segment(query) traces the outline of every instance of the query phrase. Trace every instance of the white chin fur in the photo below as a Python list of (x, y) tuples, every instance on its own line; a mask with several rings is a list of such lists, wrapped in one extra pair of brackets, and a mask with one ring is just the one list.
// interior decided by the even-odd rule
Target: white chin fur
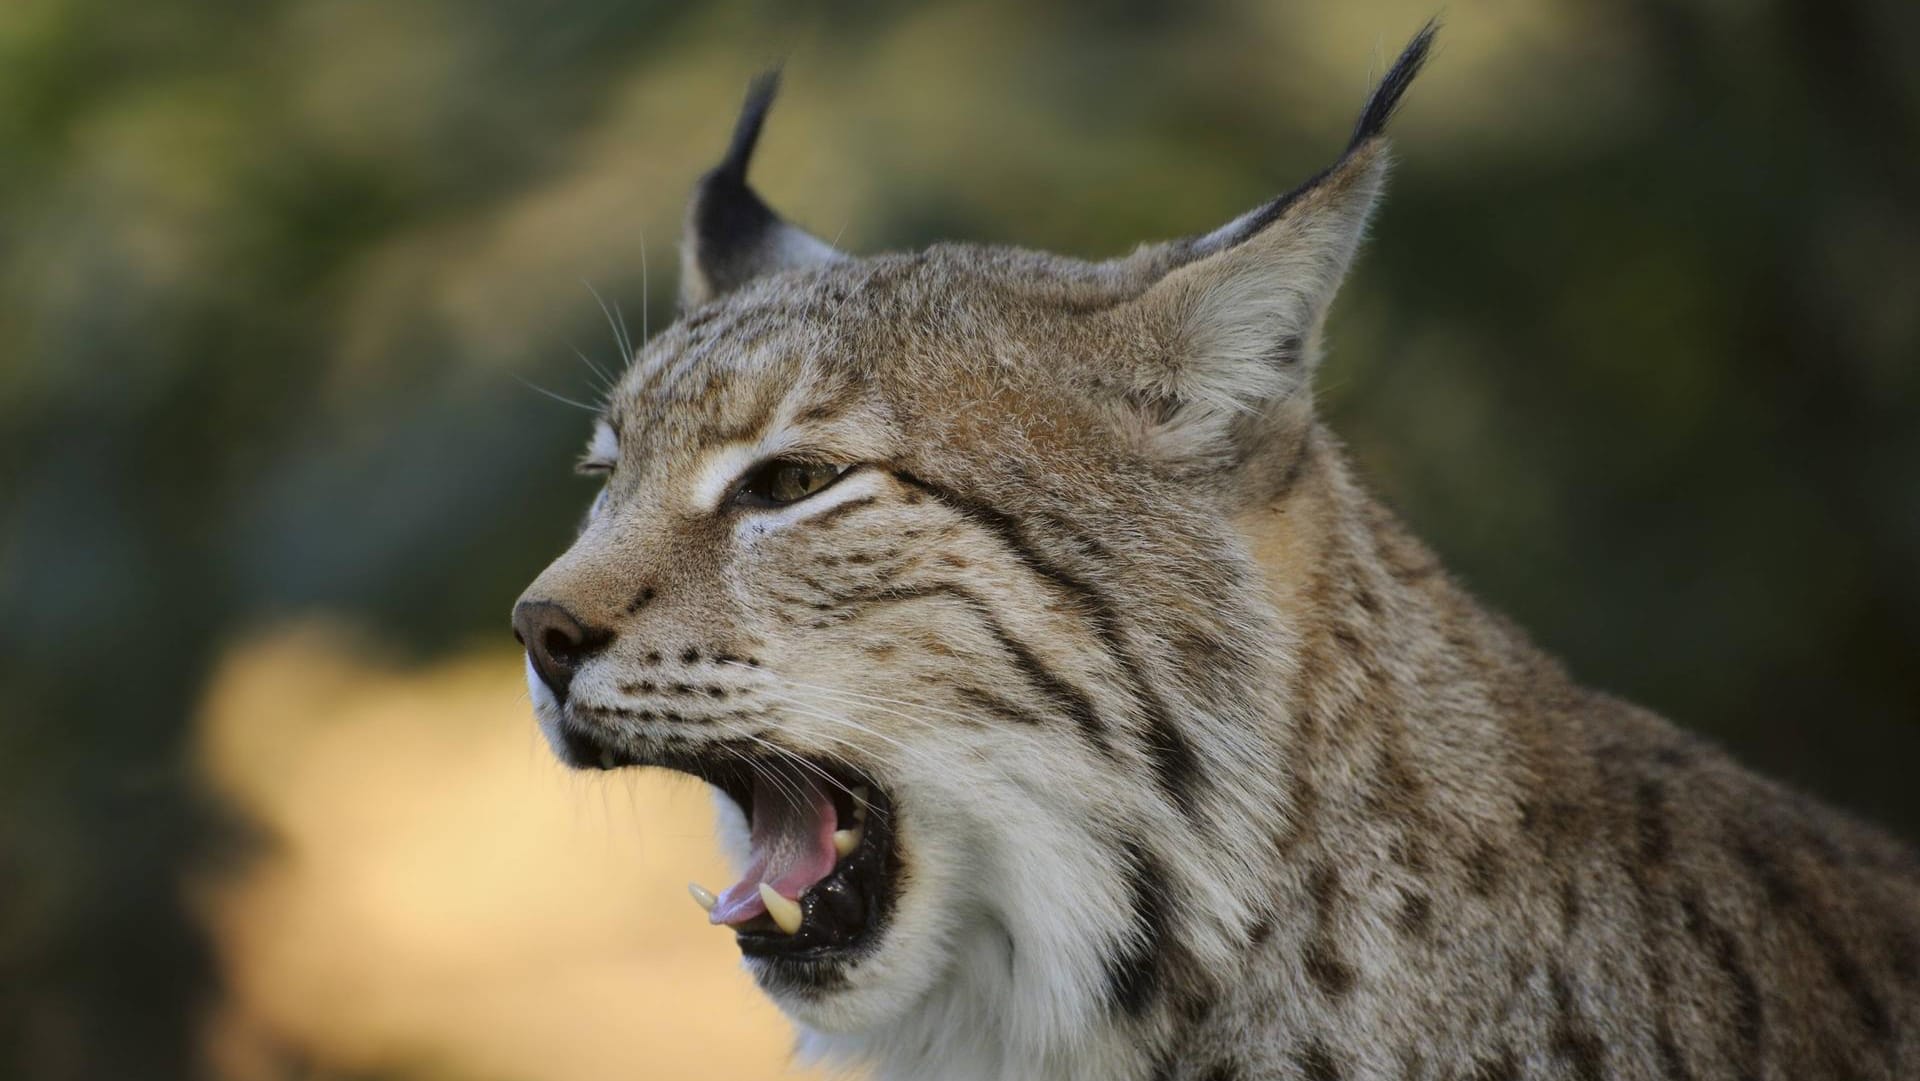
[[(960, 1081), (1056, 1075), (1064, 1057), (1099, 1062), (1105, 946), (1125, 923), (1126, 913), (1070, 903), (1072, 881), (1103, 881), (1113, 870), (1098, 863), (1100, 848), (1064, 829), (1005, 834), (1005, 821), (1057, 821), (1061, 809), (1035, 805), (1026, 791), (975, 776), (966, 799), (943, 784), (902, 780), (897, 804), (911, 809), (899, 826), (907, 884), (874, 951), (848, 972), (845, 988), (813, 998), (769, 990), (771, 998), (800, 1028), (799, 1051), (809, 1061), (879, 1066), (878, 1078), (908, 1077)], [(1005, 812), (989, 822), (972, 816), (968, 807), (997, 806)]]

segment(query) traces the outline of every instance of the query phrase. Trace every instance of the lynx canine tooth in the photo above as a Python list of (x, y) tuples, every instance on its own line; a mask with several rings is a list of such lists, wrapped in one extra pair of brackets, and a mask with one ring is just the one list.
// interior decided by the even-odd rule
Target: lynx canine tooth
[(857, 828), (849, 830), (837, 830), (832, 837), (833, 845), (838, 855), (844, 857), (852, 853), (859, 844), (862, 837), (862, 831)]
[(868, 786), (861, 785), (853, 788), (851, 794), (853, 798), (853, 816), (857, 824), (865, 822), (868, 811), (868, 804), (871, 794)]
[(711, 913), (718, 901), (717, 895), (697, 883), (691, 882), (688, 885), (688, 890), (691, 896), (702, 909)]
[(778, 928), (787, 935), (796, 934), (800, 928), (803, 920), (803, 914), (798, 903), (781, 895), (767, 883), (762, 882), (759, 887), (759, 894), (769, 913)]

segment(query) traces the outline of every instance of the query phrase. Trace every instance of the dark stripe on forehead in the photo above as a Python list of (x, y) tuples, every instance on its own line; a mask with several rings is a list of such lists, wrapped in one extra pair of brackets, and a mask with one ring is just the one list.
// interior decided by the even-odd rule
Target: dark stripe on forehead
[(676, 355), (665, 359), (651, 372), (647, 381), (635, 390), (643, 398), (678, 399), (680, 390), (690, 377), (703, 370), (717, 352), (722, 351), (737, 356), (747, 353), (775, 335), (777, 329), (765, 319), (752, 319), (758, 309), (745, 312), (704, 329), (703, 333), (689, 337)]
[(797, 423), (815, 423), (830, 420), (844, 412), (846, 407), (844, 403), (831, 401), (815, 402), (798, 413), (795, 419)]
[(1196, 791), (1204, 779), (1197, 756), (1184, 732), (1177, 726), (1167, 705), (1122, 639), (1118, 609), (1099, 588), (1048, 560), (1029, 543), (1020, 524), (1008, 513), (906, 472), (895, 471), (896, 480), (923, 493), (996, 538), (1024, 569), (1052, 584), (1071, 601), (1098, 634), (1107, 653), (1124, 672), (1132, 699), (1144, 714), (1146, 726), (1144, 750), (1153, 769), (1156, 782), (1173, 805), (1192, 816), (1196, 809)]

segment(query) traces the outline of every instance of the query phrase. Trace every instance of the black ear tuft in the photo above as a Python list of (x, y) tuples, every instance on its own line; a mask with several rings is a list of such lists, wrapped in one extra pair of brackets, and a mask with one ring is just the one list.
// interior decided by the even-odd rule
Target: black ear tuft
[(758, 75), (751, 82), (726, 155), (722, 161), (709, 175), (709, 180), (722, 179), (744, 186), (749, 163), (760, 136), (766, 116), (779, 89), (781, 70), (776, 67)]
[(1263, 231), (1284, 216), (1302, 199), (1325, 183), (1351, 161), (1362, 146), (1380, 135), (1405, 92), (1426, 61), (1439, 27), (1437, 18), (1428, 22), (1409, 43), (1370, 96), (1349, 143), (1338, 161), (1288, 192), (1207, 235), (1182, 242), (1182, 254), (1188, 259), (1203, 257), (1236, 245)]
[(701, 177), (694, 191), (683, 234), (681, 296), (683, 307), (692, 307), (739, 288), (755, 278), (782, 270), (827, 261), (840, 257), (831, 246), (781, 219), (746, 182), (748, 167), (779, 84), (780, 74), (777, 68), (753, 79), (723, 160)]
[(1428, 22), (1407, 45), (1375, 89), (1358, 121), (1348, 147), (1349, 152), (1371, 139), (1381, 134), (1404, 94), (1425, 63), (1439, 28), (1438, 17)]
[(716, 292), (731, 291), (757, 271), (750, 264), (764, 244), (766, 236), (780, 225), (778, 217), (746, 182), (746, 173), (779, 84), (778, 68), (759, 75), (751, 83), (724, 159), (700, 179), (690, 228)]

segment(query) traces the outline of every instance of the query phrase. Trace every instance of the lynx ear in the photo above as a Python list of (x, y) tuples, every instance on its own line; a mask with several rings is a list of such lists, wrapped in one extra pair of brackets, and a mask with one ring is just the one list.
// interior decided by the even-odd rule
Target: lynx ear
[(1257, 418), (1270, 416), (1290, 402), (1303, 401), (1326, 313), (1357, 251), (1384, 184), (1390, 158), (1381, 131), (1427, 55), (1436, 27), (1430, 23), (1413, 39), (1370, 98), (1346, 150), (1337, 163), (1298, 188), (1206, 235), (1143, 254), (1174, 264), (1129, 305), (1158, 345), (1159, 360), (1134, 374), (1133, 400), (1150, 407), (1151, 438), (1164, 453), (1178, 457), (1242, 460), (1251, 452), (1243, 443), (1260, 435)]
[(697, 183), (686, 216), (682, 239), (680, 301), (684, 309), (693, 308), (739, 287), (757, 277), (782, 270), (832, 261), (845, 257), (832, 246), (777, 216), (745, 182), (748, 165), (779, 83), (779, 71), (764, 73), (752, 82), (725, 158)]

